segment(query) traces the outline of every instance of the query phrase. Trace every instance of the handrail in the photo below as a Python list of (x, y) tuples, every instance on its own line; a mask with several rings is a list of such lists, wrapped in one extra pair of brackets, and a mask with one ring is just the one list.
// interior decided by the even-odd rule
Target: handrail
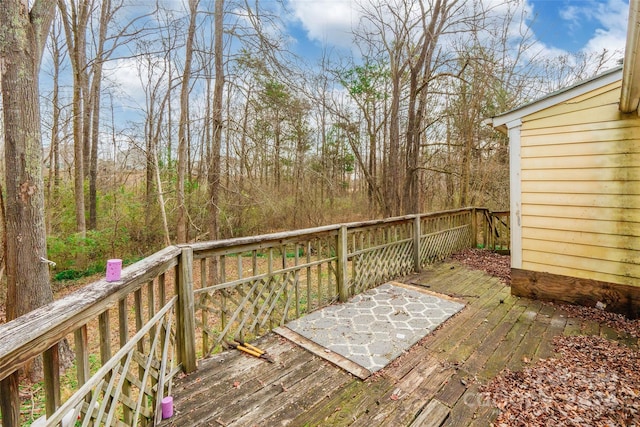
[[(254, 236), (250, 236), (212, 241), (198, 242), (187, 245), (193, 248), (194, 254), (209, 250), (221, 250), (229, 247), (248, 246), (269, 241), (281, 241), (285, 242), (290, 239), (330, 232), (339, 230), (343, 225), (349, 229), (382, 225), (397, 223), (413, 219), (417, 216), (414, 214), (372, 220), (360, 221), (309, 228), (297, 230), (272, 233)], [(473, 208), (467, 207), (428, 213), (418, 214), (419, 218), (434, 218), (462, 212), (467, 212), (473, 209), (480, 211), (489, 210), (481, 207)]]
[[(110, 283), (102, 279), (34, 311), (0, 326), (0, 381), (9, 381), (29, 361), (56, 348), (58, 343), (72, 333), (76, 348), (79, 395), (63, 404), (60, 400), (59, 383), (55, 374), (45, 382), (48, 415), (52, 423), (63, 416), (60, 411), (69, 409), (103, 423), (113, 416), (113, 407), (120, 405), (124, 424), (142, 415), (150, 421), (156, 419), (155, 409), (178, 369), (194, 370), (196, 353), (202, 356), (217, 350), (225, 336), (245, 336), (249, 339), (289, 320), (387, 281), (419, 270), (425, 265), (462, 248), (482, 243), (486, 248), (496, 244), (496, 231), (505, 212), (494, 214), (486, 208), (469, 208), (331, 225), (269, 234), (167, 247), (122, 270), (122, 280)], [(89, 322), (98, 322), (102, 380), (89, 378), (89, 339), (87, 333)], [(105, 382), (118, 391), (101, 394), (102, 387), (89, 393), (90, 385)], [(7, 408), (17, 400), (17, 387), (14, 396), (0, 395), (0, 408)], [(3, 426), (12, 427), (20, 423), (3, 413)], [(115, 344), (110, 324), (116, 320), (120, 342)], [(44, 359), (51, 372), (58, 372), (57, 360)], [(153, 403), (149, 408), (141, 397), (144, 392)], [(135, 374), (127, 371), (130, 364), (137, 364)], [(175, 287), (169, 296), (164, 293), (172, 283)], [(158, 385), (144, 385), (143, 381), (159, 381)], [(127, 396), (133, 396), (142, 403), (137, 405)], [(161, 344), (158, 340), (159, 328), (163, 329)], [(143, 387), (134, 393), (129, 388)], [(197, 345), (196, 334), (202, 342)]]
[(101, 279), (33, 311), (0, 326), (0, 380), (5, 378), (14, 371), (61, 340), (66, 335), (95, 317), (107, 308), (115, 304), (124, 296), (130, 293), (150, 279), (158, 275), (158, 270), (167, 270), (177, 263), (176, 257), (181, 253), (180, 247), (170, 246), (137, 263), (122, 269), (122, 281), (111, 282)]

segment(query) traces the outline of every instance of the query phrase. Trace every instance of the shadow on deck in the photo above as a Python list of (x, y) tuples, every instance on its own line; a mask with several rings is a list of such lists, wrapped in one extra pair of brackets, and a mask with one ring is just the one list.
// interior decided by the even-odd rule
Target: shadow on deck
[(202, 425), (213, 426), (273, 426), (280, 425), (303, 426), (329, 425), (338, 426), (437, 426), (488, 425), (497, 415), (496, 409), (483, 403), (478, 392), (479, 386), (486, 383), (506, 367), (515, 370), (522, 369), (525, 359), (532, 362), (552, 355), (551, 339), (558, 334), (600, 334), (617, 339), (615, 331), (590, 322), (570, 318), (559, 308), (536, 301), (511, 296), (509, 287), (483, 272), (470, 270), (457, 263), (445, 263), (434, 266), (431, 270), (407, 279), (411, 283), (427, 286), (429, 290), (466, 300), (467, 307), (381, 371), (363, 381), (283, 338), (272, 333), (258, 340), (256, 345), (268, 351), (277, 362), (273, 364), (234, 351), (222, 353), (201, 362), (196, 372), (174, 382), (175, 415), (163, 422), (164, 426)]

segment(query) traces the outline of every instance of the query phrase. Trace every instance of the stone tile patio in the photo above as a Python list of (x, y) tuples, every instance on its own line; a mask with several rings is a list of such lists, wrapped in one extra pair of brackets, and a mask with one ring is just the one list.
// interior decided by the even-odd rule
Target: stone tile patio
[(464, 307), (463, 303), (419, 288), (397, 283), (388, 283), (351, 298), (347, 303), (326, 307), (287, 324), (287, 328), (323, 347), (326, 352), (334, 352), (373, 373), (383, 368), (446, 320)]

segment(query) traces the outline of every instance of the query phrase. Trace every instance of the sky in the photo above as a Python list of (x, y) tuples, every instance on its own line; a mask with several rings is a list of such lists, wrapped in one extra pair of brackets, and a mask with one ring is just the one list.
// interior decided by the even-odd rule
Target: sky
[[(549, 55), (593, 51), (600, 51), (604, 48), (613, 50), (624, 49), (629, 4), (627, 0), (527, 0), (518, 2), (527, 10), (527, 23), (542, 49), (547, 51)], [(289, 31), (297, 41), (297, 52), (304, 54), (316, 49), (349, 48), (351, 41), (349, 30), (358, 20), (359, 16), (353, 0), (288, 0), (294, 16), (289, 25)]]
[[(604, 48), (623, 51), (625, 43), (629, 0), (510, 0), (525, 11), (527, 25), (537, 41), (538, 51), (551, 57), (567, 53), (600, 51)], [(284, 29), (293, 42), (290, 48), (299, 55), (306, 58), (309, 64), (316, 63), (323, 50), (330, 54), (341, 50), (354, 52), (351, 32), (361, 18), (355, 3), (368, 4), (372, 2), (389, 0), (284, 0), (287, 11), (282, 14)], [(122, 110), (130, 112), (137, 111), (144, 103), (144, 96), (138, 75), (139, 65), (134, 58), (123, 58), (110, 63), (107, 72), (112, 80), (120, 89), (115, 98), (122, 98), (123, 93), (128, 95), (129, 101), (122, 100)], [(184, 0), (162, 0), (173, 5), (176, 10), (184, 9)], [(261, 0), (260, 4), (278, 8), (282, 4), (276, 0)], [(500, 5), (504, 0), (481, 0), (486, 4)], [(151, 7), (151, 0), (143, 0), (140, 4)], [(610, 67), (617, 65), (614, 60)]]
[(530, 25), (541, 42), (551, 47), (569, 52), (574, 52), (584, 50), (623, 49), (625, 42), (629, 6), (628, 1), (619, 0), (531, 0), (534, 16)]

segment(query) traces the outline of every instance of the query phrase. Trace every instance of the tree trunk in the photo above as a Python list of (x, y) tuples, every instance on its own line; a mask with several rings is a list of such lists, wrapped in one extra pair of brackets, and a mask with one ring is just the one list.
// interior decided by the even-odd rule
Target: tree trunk
[(93, 75), (89, 97), (91, 104), (90, 108), (91, 122), (90, 154), (89, 159), (89, 220), (88, 229), (97, 229), (97, 172), (99, 140), (100, 120), (101, 86), (103, 70), (104, 45), (106, 40), (107, 28), (110, 19), (111, 5), (111, 0), (102, 0), (99, 32), (98, 39), (98, 50), (92, 68)]
[(16, 0), (4, 0), (0, 5), (0, 20), (4, 23), (0, 28), (0, 52), (5, 61), (2, 69), (2, 86), (6, 174), (7, 275), (8, 283), (7, 320), (11, 320), (52, 300), (52, 294), (49, 282), (48, 264), (41, 262), (41, 257), (47, 258), (44, 210), (44, 187), (42, 175), (42, 151), (38, 86), (38, 75), (43, 46), (55, 9), (45, 1), (36, 1), (29, 15), (23, 2)]
[[(49, 281), (48, 264), (41, 261), (42, 257), (47, 258), (44, 201), (44, 184), (42, 174), (42, 145), (41, 141), (38, 76), (43, 49), (55, 12), (55, 2), (36, 0), (29, 12), (27, 2), (16, 0), (3, 0), (0, 4), (0, 54), (4, 64), (0, 68), (4, 126), (6, 201), (6, 243), (7, 291), (6, 307), (7, 322), (53, 300), (53, 296)], [(13, 374), (1, 382), (0, 392), (18, 405), (17, 374)], [(2, 406), (3, 426), (10, 427), (19, 426), (19, 409)]]
[[(222, 113), (223, 103), (223, 94), (225, 79), (223, 57), (223, 42), (224, 0), (216, 0), (214, 14), (214, 56), (215, 78), (212, 111), (213, 136), (211, 152), (210, 166), (208, 170), (209, 214), (209, 233), (211, 241), (219, 238), (220, 185), (221, 171), (221, 167), (220, 163), (221, 159), (220, 152), (222, 144), (223, 117)], [(217, 260), (214, 259), (210, 265), (210, 279), (211, 283), (217, 283)]]
[(189, 0), (189, 6), (190, 14), (188, 31), (185, 50), (185, 60), (181, 85), (180, 106), (180, 117), (178, 133), (178, 145), (177, 188), (176, 194), (177, 200), (177, 243), (186, 243), (188, 238), (187, 233), (187, 225), (188, 221), (185, 192), (185, 181), (187, 177), (188, 157), (189, 92), (189, 87), (192, 61), (198, 3), (198, 0)]
[[(53, 198), (57, 198), (58, 194), (60, 181), (59, 168), (59, 144), (60, 140), (59, 135), (61, 110), (59, 97), (61, 52), (58, 38), (60, 28), (54, 24), (52, 31), (51, 51), (53, 71), (52, 81), (53, 89), (51, 105), (52, 109), (52, 122), (50, 148), (50, 154), (49, 152), (50, 162), (47, 186), (47, 206), (53, 206)], [(47, 227), (51, 227), (50, 215), (47, 218)]]
[(384, 213), (386, 217), (395, 216), (399, 214), (400, 206), (400, 198), (399, 191), (400, 179), (399, 175), (400, 171), (400, 164), (399, 160), (400, 152), (400, 99), (401, 95), (400, 84), (401, 74), (398, 70), (394, 70), (392, 88), (392, 97), (389, 124), (390, 133), (389, 138), (389, 150), (387, 155), (385, 185), (385, 211)]
[(74, 193), (76, 224), (77, 231), (84, 237), (86, 233), (86, 226), (84, 192), (85, 164), (85, 134), (88, 138), (88, 129), (84, 129), (90, 122), (86, 120), (84, 114), (89, 109), (85, 106), (87, 93), (86, 86), (87, 82), (86, 73), (85, 38), (88, 16), (87, 3), (83, 2), (77, 7), (73, 2), (69, 4), (71, 8), (71, 17), (68, 12), (67, 3), (63, 0), (58, 0), (58, 6), (61, 12), (61, 18), (64, 26), (70, 60), (73, 71), (73, 124), (74, 146)]

